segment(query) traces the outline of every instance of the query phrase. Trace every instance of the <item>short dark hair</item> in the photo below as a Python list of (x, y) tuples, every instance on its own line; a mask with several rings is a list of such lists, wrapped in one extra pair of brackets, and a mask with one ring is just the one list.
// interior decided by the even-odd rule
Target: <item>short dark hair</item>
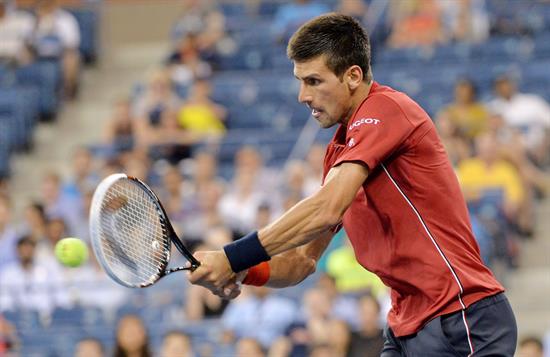
[(292, 35), (287, 48), (287, 56), (292, 60), (298, 62), (307, 61), (325, 54), (327, 67), (339, 77), (351, 66), (357, 65), (362, 69), (365, 81), (370, 82), (372, 78), (370, 63), (371, 58), (369, 37), (366, 31), (356, 20), (349, 16), (335, 13), (330, 13), (314, 18), (303, 25)]

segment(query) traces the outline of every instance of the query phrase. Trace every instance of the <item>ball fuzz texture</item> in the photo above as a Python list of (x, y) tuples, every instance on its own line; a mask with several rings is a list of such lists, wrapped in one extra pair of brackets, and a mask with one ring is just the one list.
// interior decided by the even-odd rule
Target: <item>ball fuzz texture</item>
[(77, 238), (65, 238), (58, 241), (55, 246), (55, 254), (60, 263), (66, 266), (71, 267), (78, 267), (86, 261), (88, 257), (88, 249), (85, 243), (81, 240)]

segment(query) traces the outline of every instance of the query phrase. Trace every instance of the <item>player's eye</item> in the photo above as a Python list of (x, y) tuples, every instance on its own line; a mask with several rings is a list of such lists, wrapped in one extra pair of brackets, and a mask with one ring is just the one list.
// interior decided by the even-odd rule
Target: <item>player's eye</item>
[(321, 83), (322, 82), (318, 79), (314, 78), (309, 78), (305, 80), (306, 84), (311, 86), (315, 86)]

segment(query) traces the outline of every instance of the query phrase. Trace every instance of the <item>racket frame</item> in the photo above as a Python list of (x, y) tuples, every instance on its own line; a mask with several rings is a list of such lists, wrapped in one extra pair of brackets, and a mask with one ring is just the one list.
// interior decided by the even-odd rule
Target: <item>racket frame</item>
[[(100, 264), (111, 278), (118, 283), (124, 286), (134, 288), (138, 287), (142, 288), (150, 286), (163, 277), (173, 272), (185, 270), (193, 271), (200, 266), (200, 263), (184, 245), (177, 235), (159, 198), (149, 187), (149, 186), (137, 178), (120, 173), (113, 174), (104, 179), (98, 186), (94, 195), (90, 212), (90, 227), (92, 247), (95, 254)], [(96, 212), (101, 209), (101, 205), (106, 192), (115, 182), (122, 179), (131, 180), (136, 184), (152, 199), (164, 229), (170, 240), (176, 247), (179, 252), (190, 262), (190, 266), (167, 269), (170, 258), (170, 251), (167, 252), (167, 258), (159, 268), (159, 273), (153, 276), (147, 281), (138, 285), (130, 284), (122, 280), (114, 274), (104, 256), (102, 248), (98, 245), (101, 243), (92, 237), (98, 236), (93, 231), (98, 224), (96, 221), (99, 216)]]

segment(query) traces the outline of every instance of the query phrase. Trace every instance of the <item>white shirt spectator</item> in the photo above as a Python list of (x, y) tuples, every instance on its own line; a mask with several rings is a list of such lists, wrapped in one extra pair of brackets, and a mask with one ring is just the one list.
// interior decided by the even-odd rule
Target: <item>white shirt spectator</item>
[(117, 284), (108, 277), (106, 273), (93, 263), (89, 263), (77, 268), (67, 268), (63, 269), (63, 277), (67, 292), (72, 303), (84, 306), (97, 307), (109, 311), (114, 311), (128, 300), (128, 289)]
[(0, 271), (0, 311), (23, 309), (37, 310), (37, 311), (48, 314), (56, 307), (70, 307), (70, 301), (69, 297), (63, 286), (61, 272), (52, 266), (48, 266), (38, 263), (34, 263), (32, 267), (28, 270), (23, 269), (20, 263), (16, 262), (8, 265)]
[(297, 309), (293, 301), (289, 299), (275, 295), (270, 294), (261, 298), (254, 294), (246, 294), (230, 304), (225, 311), (222, 317), (222, 324), (225, 330), (232, 332), (237, 339), (249, 337), (257, 339), (264, 347), (271, 346), (276, 339), (284, 334), (285, 329), (294, 319), (297, 313)]
[(33, 17), (29, 14), (21, 11), (11, 10), (4, 4), (5, 8), (5, 12), (3, 16), (0, 15), (0, 59), (9, 60), (16, 60), (20, 58), (24, 51), (25, 44), (30, 41), (33, 31), (35, 22)]
[(39, 56), (46, 57), (53, 57), (61, 55), (63, 50), (68, 49), (77, 49), (80, 44), (80, 32), (77, 21), (73, 15), (62, 9), (58, 9), (50, 14), (40, 17), (37, 24), (34, 35), (36, 48)]
[(518, 93), (513, 95), (509, 100), (502, 98), (496, 98), (489, 103), (490, 108), (496, 113), (502, 116), (508, 125), (513, 128), (520, 130), (523, 134), (526, 146), (529, 148), (537, 147), (544, 140), (545, 130), (550, 129), (550, 107), (546, 101), (538, 95)]

